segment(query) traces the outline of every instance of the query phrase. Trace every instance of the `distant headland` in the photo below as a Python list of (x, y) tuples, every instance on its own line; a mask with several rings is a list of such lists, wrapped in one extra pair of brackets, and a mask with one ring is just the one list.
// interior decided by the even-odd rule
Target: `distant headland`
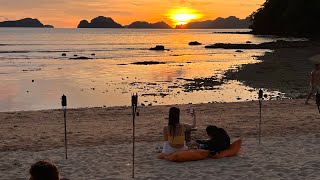
[[(93, 19), (92, 19), (90, 23), (86, 20), (83, 20), (79, 22), (78, 28), (129, 28), (152, 29), (172, 29), (172, 27), (163, 21), (158, 22), (154, 23), (150, 23), (145, 21), (136, 21), (128, 25), (124, 26), (116, 22), (110, 17), (109, 17), (100, 16)], [(227, 18), (222, 18), (220, 17), (214, 20), (210, 20), (195, 22), (191, 22), (187, 24), (183, 25), (178, 25), (174, 28), (179, 29), (248, 29), (251, 24), (251, 18), (241, 19), (238, 18), (234, 16), (231, 16)]]
[(134, 22), (129, 25), (125, 26), (127, 28), (138, 28), (145, 29), (143, 28), (156, 29), (172, 29), (172, 27), (163, 21), (158, 22), (154, 23), (150, 23), (145, 21), (136, 21)]
[[(94, 18), (89, 22), (88, 20), (81, 20), (76, 28), (125, 28), (148, 29), (174, 29), (169, 25), (163, 21), (152, 23), (144, 21), (136, 21), (124, 26), (119, 23), (115, 21), (110, 17), (99, 16)], [(227, 18), (222, 18), (220, 17), (214, 20), (209, 20), (203, 21), (193, 22), (183, 25), (178, 25), (173, 28), (180, 29), (248, 29), (251, 24), (251, 18), (240, 19), (234, 16), (231, 16)], [(37, 19), (27, 18), (11, 21), (6, 21), (0, 22), (0, 27), (34, 27), (51, 28), (55, 28), (51, 25), (45, 25)]]
[(190, 23), (183, 25), (177, 25), (176, 28), (179, 29), (248, 29), (251, 24), (251, 19), (252, 18), (248, 17), (244, 19), (240, 19), (234, 16), (230, 16), (226, 18), (223, 18), (219, 17), (214, 20), (210, 20), (194, 22), (190, 22)]
[(13, 21), (6, 21), (0, 22), (0, 27), (27, 27), (44, 28), (55, 28), (51, 25), (45, 25), (41, 23), (38, 19), (26, 18), (22, 19)]

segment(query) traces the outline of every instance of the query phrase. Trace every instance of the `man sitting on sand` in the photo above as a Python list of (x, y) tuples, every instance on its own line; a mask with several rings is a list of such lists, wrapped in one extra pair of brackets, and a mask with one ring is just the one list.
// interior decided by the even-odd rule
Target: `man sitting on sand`
[(45, 161), (39, 161), (32, 165), (29, 171), (30, 175), (30, 180), (60, 180), (59, 172), (56, 166), (53, 164), (49, 162)]
[(315, 95), (315, 93), (320, 92), (320, 62), (316, 62), (315, 67), (315, 69), (311, 72), (310, 83), (310, 90), (306, 100), (305, 104), (308, 104), (308, 102), (312, 95)]
[(222, 128), (219, 128), (215, 126), (211, 125), (208, 125), (206, 129), (207, 134), (210, 139), (208, 140), (197, 140), (195, 145), (199, 147), (197, 148), (208, 150), (210, 151), (211, 155), (215, 155), (217, 153), (227, 149), (230, 147), (230, 138), (226, 131)]

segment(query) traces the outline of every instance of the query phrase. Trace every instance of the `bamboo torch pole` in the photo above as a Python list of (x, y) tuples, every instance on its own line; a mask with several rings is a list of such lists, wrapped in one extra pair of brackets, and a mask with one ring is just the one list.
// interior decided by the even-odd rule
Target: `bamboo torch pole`
[(138, 101), (138, 96), (137, 94), (133, 94), (131, 99), (132, 103), (132, 109), (133, 123), (132, 121), (133, 129), (133, 139), (132, 156), (132, 178), (134, 178), (135, 172), (135, 120), (137, 107)]
[(63, 93), (62, 99), (61, 97), (62, 108), (64, 112), (64, 126), (65, 142), (65, 157), (67, 160), (67, 122), (66, 118), (67, 104), (67, 98)]
[(262, 89), (260, 89), (259, 92), (259, 102), (260, 112), (259, 127), (259, 145), (261, 142), (261, 130), (262, 116), (262, 107), (263, 93)]

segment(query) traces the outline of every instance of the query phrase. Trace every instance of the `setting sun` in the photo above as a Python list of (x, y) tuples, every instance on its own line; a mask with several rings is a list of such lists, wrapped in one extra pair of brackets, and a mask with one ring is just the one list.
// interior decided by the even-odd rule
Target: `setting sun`
[(168, 14), (169, 19), (170, 18), (174, 25), (184, 25), (192, 21), (193, 20), (200, 19), (202, 16), (203, 15), (199, 13), (192, 9), (186, 8), (181, 8), (177, 9), (171, 10)]

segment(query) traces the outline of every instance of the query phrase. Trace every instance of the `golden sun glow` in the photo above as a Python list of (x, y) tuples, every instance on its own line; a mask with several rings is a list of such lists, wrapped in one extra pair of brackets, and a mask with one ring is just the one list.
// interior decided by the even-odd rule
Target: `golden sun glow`
[(178, 8), (170, 11), (167, 15), (171, 21), (172, 21), (174, 25), (184, 25), (192, 21), (193, 20), (199, 19), (203, 16), (195, 10), (188, 8)]

